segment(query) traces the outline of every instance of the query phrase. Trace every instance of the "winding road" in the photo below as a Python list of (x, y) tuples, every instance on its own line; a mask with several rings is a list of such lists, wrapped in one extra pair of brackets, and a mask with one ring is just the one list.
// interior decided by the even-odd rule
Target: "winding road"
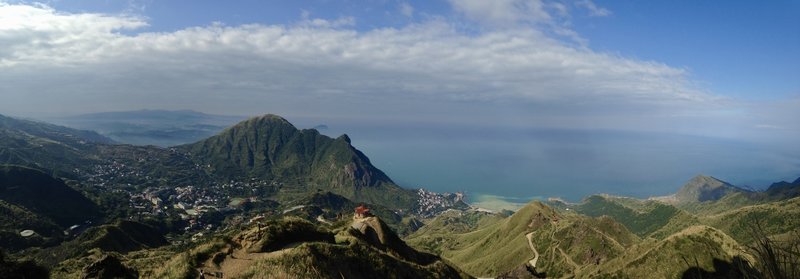
[(526, 234), (526, 237), (528, 241), (529, 246), (533, 252), (534, 254), (534, 258), (529, 261), (529, 264), (533, 267), (535, 268), (539, 258), (539, 254), (537, 250), (535, 248), (532, 242), (532, 238), (533, 232)]

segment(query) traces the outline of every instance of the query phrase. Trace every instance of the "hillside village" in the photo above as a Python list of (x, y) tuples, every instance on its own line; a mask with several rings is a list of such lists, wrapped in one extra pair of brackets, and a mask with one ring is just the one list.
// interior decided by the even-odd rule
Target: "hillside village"
[[(153, 179), (142, 167), (157, 161), (156, 156), (139, 155), (133, 157), (134, 165), (115, 160), (111, 160), (105, 164), (94, 165), (86, 170), (75, 169), (74, 173), (82, 178), (86, 187), (100, 189), (127, 197), (126, 203), (117, 206), (129, 208), (127, 219), (140, 220), (152, 217), (164, 218), (169, 217), (178, 217), (185, 222), (184, 232), (191, 236), (203, 231), (212, 231), (225, 226), (242, 222), (241, 218), (230, 219), (227, 224), (223, 223), (224, 216), (247, 209), (260, 202), (275, 203), (259, 197), (283, 186), (283, 182), (262, 180), (253, 178), (242, 181), (230, 181), (222, 183), (202, 178), (196, 180), (197, 185), (153, 185)], [(415, 191), (418, 196), (418, 206), (410, 213), (421, 218), (429, 218), (449, 209), (464, 209), (469, 207), (465, 202), (464, 193), (436, 193), (421, 188)], [(301, 208), (305, 205), (298, 205), (273, 214), (285, 214)], [(168, 150), (175, 156), (188, 156), (173, 149)], [(205, 167), (194, 164), (195, 171), (200, 171)], [(397, 214), (409, 214), (397, 210)]]

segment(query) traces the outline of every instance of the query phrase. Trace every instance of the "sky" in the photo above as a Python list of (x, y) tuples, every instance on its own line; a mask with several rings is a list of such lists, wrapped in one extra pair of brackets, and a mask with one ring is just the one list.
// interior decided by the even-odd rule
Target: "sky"
[(646, 196), (670, 193), (692, 176), (701, 172), (739, 184), (761, 187), (772, 181), (792, 179), (800, 175), (800, 78), (800, 4), (795, 1), (657, 1), (459, 0), (399, 1), (395, 0), (235, 1), (160, 1), (156, 0), (48, 1), (0, 1), (0, 115), (40, 118), (96, 112), (147, 109), (187, 109), (225, 115), (279, 114), (300, 126), (329, 125), (332, 133), (346, 133), (389, 175), (406, 186), (513, 196), (562, 196), (574, 199), (595, 192)]

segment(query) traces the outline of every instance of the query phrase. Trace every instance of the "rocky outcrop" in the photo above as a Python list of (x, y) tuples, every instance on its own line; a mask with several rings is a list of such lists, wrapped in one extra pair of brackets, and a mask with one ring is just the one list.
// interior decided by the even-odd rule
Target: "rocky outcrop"
[(114, 278), (131, 279), (138, 278), (138, 273), (136, 270), (126, 266), (116, 257), (112, 255), (104, 255), (103, 257), (84, 268), (81, 278), (84, 279), (110, 279)]
[(404, 259), (410, 261), (425, 265), (437, 260), (435, 256), (425, 253), (421, 253), (410, 247), (402, 240), (378, 217), (367, 217), (365, 218), (359, 218), (353, 221), (351, 234), (357, 238), (380, 250)]
[(498, 279), (531, 279), (546, 278), (545, 274), (537, 273), (534, 268), (528, 265), (523, 265), (507, 272), (501, 274), (496, 277)]

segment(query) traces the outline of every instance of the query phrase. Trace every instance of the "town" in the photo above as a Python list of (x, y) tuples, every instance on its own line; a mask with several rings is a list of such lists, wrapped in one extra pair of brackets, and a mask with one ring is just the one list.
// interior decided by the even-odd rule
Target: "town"
[[(103, 164), (96, 164), (87, 169), (75, 169), (74, 173), (83, 179), (85, 188), (96, 189), (120, 197), (120, 204), (115, 204), (126, 212), (126, 218), (133, 220), (142, 220), (150, 218), (180, 220), (182, 234), (196, 239), (208, 232), (244, 223), (248, 223), (268, 215), (284, 215), (294, 210), (301, 209), (304, 205), (282, 208), (270, 198), (277, 190), (287, 185), (282, 182), (250, 178), (243, 181), (232, 180), (220, 183), (199, 175), (191, 178), (192, 183), (171, 185), (148, 175), (146, 170), (148, 166), (158, 162), (158, 157), (135, 155), (133, 160), (111, 160)], [(409, 214), (399, 210), (394, 213), (401, 215), (410, 214), (422, 218), (430, 218), (450, 209), (464, 209), (469, 208), (465, 201), (465, 196), (462, 192), (450, 193), (437, 193), (420, 188), (416, 190), (418, 197), (418, 204)], [(193, 164), (194, 171), (201, 172), (204, 166)], [(171, 148), (172, 155), (187, 156)]]

